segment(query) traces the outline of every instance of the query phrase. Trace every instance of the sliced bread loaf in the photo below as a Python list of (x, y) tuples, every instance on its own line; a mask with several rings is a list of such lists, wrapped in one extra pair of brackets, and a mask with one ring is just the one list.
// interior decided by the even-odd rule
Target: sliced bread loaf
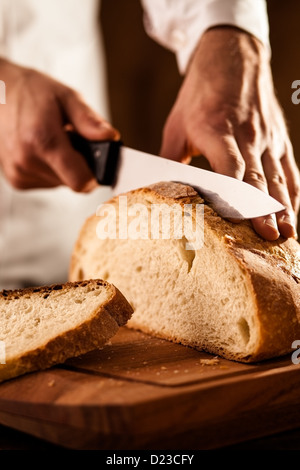
[(141, 239), (99, 239), (99, 224), (101, 217), (96, 215), (88, 219), (83, 227), (73, 252), (70, 274), (70, 280), (101, 277), (113, 283), (119, 288), (134, 307), (134, 313), (127, 325), (154, 335), (197, 348), (232, 359), (245, 362), (257, 361), (288, 353), (292, 348), (292, 342), (300, 338), (300, 246), (295, 239), (285, 240), (281, 238), (274, 242), (265, 241), (256, 234), (247, 220), (237, 224), (222, 219), (206, 204), (192, 188), (176, 183), (162, 183), (138, 190), (127, 194), (128, 214), (119, 214), (127, 208), (118, 197), (109, 202), (115, 208), (117, 225), (127, 217), (129, 226), (137, 210), (146, 207), (150, 218), (154, 204), (161, 204), (179, 208), (182, 213), (188, 208), (187, 214), (195, 225), (203, 223), (196, 218), (197, 205), (204, 208), (204, 229), (203, 246), (197, 245), (194, 250), (186, 249), (190, 238), (186, 234), (177, 240), (173, 230), (170, 239), (145, 237)]
[(113, 285), (98, 279), (88, 281), (10, 291), (1, 291), (0, 296), (0, 340), (4, 346), (2, 350), (2, 360), (0, 366), (0, 381), (15, 377), (24, 373), (47, 368), (55, 364), (61, 363), (71, 357), (77, 356), (104, 345), (132, 315), (132, 308), (121, 293)]

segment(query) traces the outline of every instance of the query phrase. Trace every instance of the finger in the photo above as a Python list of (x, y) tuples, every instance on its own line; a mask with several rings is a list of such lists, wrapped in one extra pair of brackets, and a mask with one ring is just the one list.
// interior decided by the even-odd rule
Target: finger
[(60, 95), (61, 104), (63, 108), (63, 111), (67, 119), (67, 122), (70, 122), (78, 133), (91, 140), (119, 140), (121, 134), (99, 115), (87, 105), (80, 95), (72, 90), (64, 87)]
[(43, 179), (34, 175), (25, 174), (21, 173), (12, 175), (10, 172), (4, 173), (7, 179), (14, 188), (18, 190), (34, 189), (51, 188), (59, 186), (61, 183), (59, 179), (55, 177), (52, 181), (51, 178)]
[(82, 155), (74, 150), (66, 133), (63, 128), (57, 127), (51, 129), (53, 138), (49, 137), (48, 145), (44, 140), (43, 146), (40, 150), (39, 155), (55, 174), (62, 184), (69, 186), (73, 190), (77, 192), (89, 192), (97, 186), (97, 183), (92, 173)]
[[(184, 163), (189, 163), (191, 158), (189, 156), (183, 129), (180, 124), (179, 120), (171, 115), (164, 128), (161, 148), (160, 151), (160, 155), (164, 158)], [(178, 129), (182, 129), (182, 132), (178, 132)]]
[(22, 175), (22, 179), (15, 179), (11, 181), (10, 181), (13, 187), (18, 190), (42, 189), (53, 188), (61, 185), (61, 183), (56, 177), (55, 181), (52, 181), (39, 178), (39, 179), (35, 178), (30, 175)]
[(291, 204), (296, 216), (298, 212), (300, 204), (300, 177), (299, 170), (295, 162), (292, 146), (289, 140), (287, 143), (287, 148), (286, 152), (282, 158), (281, 161), (282, 168), (285, 176), (289, 193)]
[(269, 150), (264, 152), (262, 159), (262, 162), (268, 186), (269, 194), (285, 206), (286, 209), (277, 214), (276, 215), (278, 228), (282, 236), (286, 238), (292, 237), (296, 237), (295, 218), (294, 213), (289, 194), (286, 181), (280, 161), (274, 158)]
[[(268, 193), (268, 187), (263, 168), (262, 163), (258, 155), (254, 155), (256, 151), (254, 149), (250, 149), (242, 144), (240, 144), (242, 152), (246, 162), (246, 168), (244, 177), (244, 181), (249, 184), (266, 193)], [(271, 241), (278, 239), (279, 235), (276, 219), (270, 215), (265, 217), (259, 217), (252, 219), (252, 224), (255, 231), (264, 238)]]
[[(212, 168), (215, 172), (241, 180), (243, 179), (245, 170), (245, 163), (235, 138), (231, 135), (220, 135), (213, 132), (202, 136), (201, 150), (209, 162)], [(200, 141), (198, 145), (200, 146)]]
[(54, 172), (46, 164), (42, 164), (41, 160), (30, 159), (30, 166), (24, 167), (16, 167), (12, 166), (4, 169), (7, 178), (15, 189), (23, 190), (27, 189), (48, 188), (54, 187), (58, 186), (62, 184), (60, 180)]

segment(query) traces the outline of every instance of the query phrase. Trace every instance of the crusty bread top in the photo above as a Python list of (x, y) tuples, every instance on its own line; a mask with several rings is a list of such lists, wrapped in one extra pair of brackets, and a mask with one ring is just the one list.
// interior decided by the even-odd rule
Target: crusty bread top
[[(241, 253), (249, 252), (260, 258), (268, 263), (276, 270), (280, 270), (290, 277), (293, 282), (297, 287), (298, 294), (300, 294), (300, 244), (293, 238), (286, 239), (281, 237), (274, 241), (268, 241), (259, 236), (254, 230), (249, 220), (243, 220), (238, 223), (234, 223), (224, 219), (216, 213), (192, 187), (180, 183), (170, 182), (158, 182), (158, 183), (141, 188), (125, 193), (125, 195), (139, 197), (148, 199), (151, 203), (166, 203), (170, 204), (177, 203), (183, 206), (185, 204), (204, 204), (205, 223), (220, 237), (224, 239), (229, 249), (232, 249), (237, 257), (242, 259)], [(119, 197), (118, 195), (106, 203), (116, 203)], [(98, 217), (93, 215), (88, 219), (95, 219)], [(85, 231), (86, 223), (81, 230)], [(77, 243), (80, 243), (80, 234)], [(75, 244), (74, 253), (76, 252), (76, 246)], [(72, 270), (72, 259), (70, 269)]]
[[(281, 271), (290, 278), (291, 284), (297, 295), (299, 302), (300, 290), (300, 244), (293, 238), (286, 239), (281, 237), (274, 241), (268, 241), (259, 236), (254, 230), (249, 220), (244, 220), (238, 223), (234, 223), (224, 219), (215, 212), (198, 194), (194, 189), (179, 183), (162, 182), (135, 191), (141, 193), (148, 197), (151, 196), (155, 198), (156, 202), (159, 200), (171, 203), (176, 202), (182, 204), (205, 204), (205, 222), (215, 231), (218, 236), (223, 238), (228, 246), (240, 260), (244, 259), (246, 253), (254, 255), (256, 263), (259, 257), (262, 261), (269, 265), (271, 269), (277, 272)], [(248, 261), (249, 263), (249, 256), (247, 256)]]
[(30, 298), (31, 294), (36, 294), (38, 293), (42, 295), (44, 294), (43, 298), (48, 298), (51, 293), (64, 289), (67, 289), (87, 286), (91, 282), (96, 286), (101, 286), (105, 287), (109, 285), (105, 280), (87, 280), (75, 282), (67, 282), (63, 284), (57, 284), (49, 285), (24, 288), (23, 289), (9, 290), (3, 289), (5, 290), (0, 291), (0, 299), (8, 300), (16, 300), (22, 297), (26, 297)]
[[(120, 308), (115, 308), (110, 311), (111, 316), (115, 319), (119, 326), (123, 326), (131, 316), (132, 310), (126, 300), (116, 287), (106, 281), (99, 279), (91, 279), (89, 280), (85, 280), (74, 282), (67, 282), (63, 284), (55, 284), (47, 286), (28, 287), (28, 288), (12, 290), (4, 290), (0, 291), (0, 301), (8, 301), (17, 300), (22, 297), (30, 299), (34, 295), (42, 296), (45, 299), (50, 298), (61, 290), (66, 291), (89, 286), (93, 288), (100, 288), (98, 287), (109, 288), (111, 291), (111, 296), (115, 296), (120, 304)], [(109, 302), (109, 299), (104, 305)]]
[(133, 191), (133, 193), (154, 197), (156, 202), (166, 202), (171, 203), (176, 202), (182, 204), (205, 204), (205, 220), (220, 236), (224, 237), (229, 246), (238, 248), (252, 252), (261, 257), (268, 260), (275, 269), (279, 268), (294, 279), (296, 284), (300, 284), (300, 245), (294, 238), (286, 239), (282, 237), (275, 241), (268, 241), (260, 237), (253, 229), (250, 221), (244, 220), (237, 223), (233, 223), (224, 219), (215, 212), (194, 189), (181, 183), (165, 182), (161, 182)]

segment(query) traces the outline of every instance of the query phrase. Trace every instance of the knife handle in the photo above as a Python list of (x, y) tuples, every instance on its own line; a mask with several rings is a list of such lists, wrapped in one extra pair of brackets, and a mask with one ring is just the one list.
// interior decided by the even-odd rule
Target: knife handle
[(99, 184), (107, 186), (113, 185), (115, 179), (118, 160), (120, 147), (123, 143), (120, 141), (90, 141), (75, 132), (69, 132), (71, 143), (75, 150), (82, 154), (96, 179)]

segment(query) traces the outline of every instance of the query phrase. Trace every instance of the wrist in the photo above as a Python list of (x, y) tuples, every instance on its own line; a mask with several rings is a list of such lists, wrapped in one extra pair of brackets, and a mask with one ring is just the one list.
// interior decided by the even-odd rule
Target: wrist
[(188, 72), (194, 67), (199, 68), (199, 66), (204, 74), (206, 68), (209, 74), (213, 72), (220, 78), (230, 78), (234, 79), (236, 74), (242, 70), (247, 70), (251, 74), (264, 69), (270, 71), (270, 58), (268, 49), (261, 41), (251, 34), (234, 26), (218, 25), (207, 29), (200, 39), (189, 65)]
[(237, 51), (241, 51), (250, 57), (264, 59), (269, 58), (269, 49), (258, 39), (255, 36), (248, 32), (235, 26), (227, 25), (219, 25), (207, 29), (199, 42), (204, 41), (212, 43), (213, 46), (217, 47), (221, 50), (227, 50), (230, 55), (234, 55)]

